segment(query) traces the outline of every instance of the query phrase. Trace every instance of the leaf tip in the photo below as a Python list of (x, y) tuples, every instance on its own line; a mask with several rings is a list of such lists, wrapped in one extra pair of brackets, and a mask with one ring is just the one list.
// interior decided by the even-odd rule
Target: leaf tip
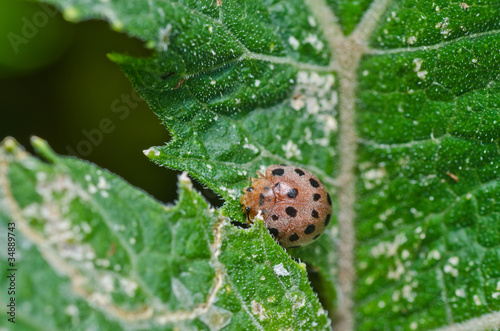
[(2, 149), (7, 152), (14, 153), (20, 149), (21, 148), (19, 144), (14, 138), (9, 136), (4, 139), (1, 144)]
[(116, 31), (117, 32), (122, 32), (124, 27), (124, 26), (123, 22), (119, 20), (114, 20), (116, 21), (112, 21), (111, 24), (112, 29)]
[(62, 13), (65, 20), (69, 21), (70, 22), (76, 22), (80, 16), (80, 13), (76, 7), (72, 6), (67, 6), (69, 7), (64, 8)]
[(189, 190), (192, 190), (193, 188), (192, 182), (188, 175), (188, 173), (184, 171), (180, 176), (179, 174), (179, 184), (180, 186)]
[(32, 136), (31, 139), (31, 143), (34, 149), (41, 155), (45, 158), (50, 161), (55, 161), (57, 157), (56, 155), (45, 140), (41, 138), (36, 136)]
[(144, 155), (150, 159), (152, 160), (156, 159), (160, 156), (160, 152), (157, 148), (153, 147), (148, 148), (150, 149), (143, 150)]

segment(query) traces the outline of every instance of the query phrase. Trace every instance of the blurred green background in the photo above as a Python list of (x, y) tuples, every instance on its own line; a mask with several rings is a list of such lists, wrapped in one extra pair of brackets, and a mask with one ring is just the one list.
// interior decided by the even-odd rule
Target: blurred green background
[[(107, 58), (106, 53), (118, 52), (140, 57), (148, 56), (153, 53), (144, 47), (145, 43), (114, 31), (104, 21), (88, 21), (76, 24), (66, 22), (54, 7), (19, 0), (0, 0), (0, 112), (0, 140), (7, 136), (12, 136), (33, 153), (29, 143), (30, 136), (35, 135), (47, 140), (57, 153), (64, 155), (73, 155), (92, 162), (119, 175), (133, 185), (141, 188), (162, 202), (172, 202), (177, 198), (176, 185), (178, 172), (157, 166), (148, 160), (141, 151), (151, 146), (162, 145), (170, 139), (169, 134), (143, 100), (138, 101), (130, 83), (118, 67)], [(216, 206), (220, 206), (221, 202), (214, 193), (196, 184), (197, 188)]]

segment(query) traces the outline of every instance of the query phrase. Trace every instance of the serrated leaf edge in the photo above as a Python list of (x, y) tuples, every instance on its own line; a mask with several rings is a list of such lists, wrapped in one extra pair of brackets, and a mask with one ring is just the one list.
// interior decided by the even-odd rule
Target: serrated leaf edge
[[(0, 187), (4, 193), (8, 210), (13, 218), (17, 222), (20, 232), (37, 247), (44, 258), (56, 271), (69, 278), (73, 292), (91, 305), (99, 309), (118, 320), (130, 322), (142, 322), (151, 321), (155, 324), (161, 325), (195, 319), (209, 312), (210, 308), (214, 306), (219, 291), (223, 285), (226, 274), (225, 266), (217, 259), (221, 252), (223, 228), (229, 224), (226, 217), (220, 215), (212, 230), (214, 239), (210, 246), (211, 258), (211, 263), (215, 270), (215, 275), (213, 283), (209, 291), (205, 302), (197, 305), (190, 311), (170, 311), (156, 312), (153, 307), (147, 306), (133, 311), (122, 309), (115, 305), (92, 299), (93, 293), (85, 289), (86, 278), (74, 267), (69, 264), (57, 254), (57, 252), (46, 243), (44, 238), (31, 229), (21, 212), (12, 194), (7, 176), (9, 157), (19, 161), (26, 158), (30, 155), (12, 138), (7, 138), (0, 148)], [(188, 177), (180, 175), (179, 183), (188, 189), (192, 189), (192, 184)], [(249, 315), (253, 317), (251, 313), (247, 311)]]

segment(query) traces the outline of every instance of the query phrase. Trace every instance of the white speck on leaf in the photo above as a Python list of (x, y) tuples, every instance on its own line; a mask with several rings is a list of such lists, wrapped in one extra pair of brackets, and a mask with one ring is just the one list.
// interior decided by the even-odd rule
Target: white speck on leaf
[(298, 149), (297, 145), (290, 140), (288, 140), (287, 144), (283, 145), (282, 144), (282, 148), (285, 153), (286, 158), (290, 159), (290, 158), (294, 157), (300, 159), (301, 155), (301, 150)]
[(298, 40), (293, 36), (290, 36), (288, 40), (289, 43), (294, 50), (297, 50), (299, 48), (300, 44)]
[(283, 263), (281, 263), (279, 264), (274, 266), (273, 268), (275, 273), (279, 276), (286, 276), (290, 275), (288, 271), (287, 271), (283, 265)]

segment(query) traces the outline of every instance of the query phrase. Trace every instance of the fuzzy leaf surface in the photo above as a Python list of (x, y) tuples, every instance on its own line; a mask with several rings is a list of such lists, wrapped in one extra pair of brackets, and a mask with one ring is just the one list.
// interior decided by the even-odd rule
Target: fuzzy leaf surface
[[(55, 155), (43, 141), (35, 138), (35, 148), (45, 157), (45, 162), (28, 154), (12, 140), (6, 140), (0, 151), (0, 193), (2, 204), (0, 214), (2, 233), (12, 232), (16, 239), (15, 261), (17, 317), (15, 326), (27, 330), (38, 330), (39, 324), (50, 330), (76, 329), (175, 330), (209, 330), (254, 328), (259, 329), (275, 329), (283, 327), (306, 331), (311, 324), (328, 331), (329, 321), (315, 294), (309, 286), (304, 265), (294, 261), (274, 242), (261, 222), (246, 230), (235, 228), (195, 190), (187, 176), (181, 176), (179, 183), (179, 201), (174, 206), (166, 206), (106, 171), (84, 161)], [(7, 288), (11, 282), (8, 269), (2, 269), (1, 288)], [(0, 326), (9, 327), (10, 322), (2, 317)], [(0, 302), (5, 308), (9, 297), (3, 295)], [(3, 235), (2, 248), (8, 244)]]
[[(116, 54), (111, 55), (173, 135), (171, 143), (149, 149), (146, 155), (160, 165), (186, 171), (226, 200), (222, 213), (236, 221), (243, 219), (240, 202), (241, 190), (255, 172), (275, 163), (295, 164), (311, 170), (323, 180), (334, 197), (337, 220), (320, 243), (296, 252), (320, 271), (330, 311), (338, 317), (339, 328), (350, 330), (425, 330), (461, 324), (468, 330), (492, 330), (500, 324), (500, 230), (499, 187), (500, 93), (500, 7), (497, 0), (479, 0), (463, 2), (419, 0), (390, 1), (302, 0), (280, 1), (85, 1), (53, 0), (48, 2), (58, 5), (68, 19), (105, 18), (112, 26), (144, 41), (157, 51), (152, 58), (142, 59)], [(341, 294), (342, 301), (337, 303), (332, 283)]]

